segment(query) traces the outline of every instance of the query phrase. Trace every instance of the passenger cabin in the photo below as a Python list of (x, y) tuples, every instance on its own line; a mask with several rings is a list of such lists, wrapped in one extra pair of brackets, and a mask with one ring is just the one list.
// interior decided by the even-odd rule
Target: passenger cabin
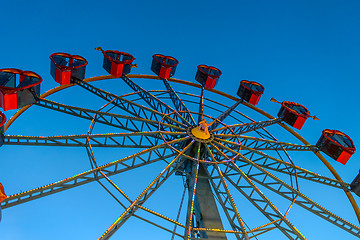
[(258, 104), (260, 98), (264, 91), (264, 87), (260, 84), (254, 81), (242, 80), (240, 83), (240, 85), (237, 94), (241, 99), (253, 105), (254, 105)]
[(88, 63), (86, 59), (80, 56), (76, 55), (72, 55), (65, 53), (55, 53), (51, 55), (50, 54), (51, 64), (50, 72), (55, 81), (62, 85), (71, 84), (71, 78), (76, 78), (82, 80), (85, 78), (85, 74), (86, 66)]
[(167, 79), (171, 77), (175, 74), (176, 68), (179, 62), (178, 61), (178, 60), (170, 56), (165, 56), (160, 54), (156, 54), (152, 56), (153, 58), (152, 64), (151, 66), (151, 70), (162, 79)]
[(0, 105), (5, 111), (10, 110), (17, 109), (27, 105), (35, 103), (37, 100), (37, 98), (40, 94), (40, 83), (42, 82), (42, 78), (37, 74), (33, 72), (29, 71), (24, 71), (17, 69), (9, 68), (7, 69), (0, 69)]
[(0, 183), (0, 202), (1, 202), (8, 197), (6, 195), (5, 193), (3, 185)]
[(3, 145), (4, 141), (4, 135), (5, 131), (4, 126), (6, 121), (6, 117), (5, 117), (4, 113), (0, 112), (0, 148)]
[[(0, 204), (4, 199), (8, 198), (7, 197), (4, 190), (3, 186), (0, 182)], [(2, 216), (1, 211), (1, 205), (0, 208), (0, 222), (2, 217), (1, 214)]]
[(222, 73), (220, 70), (214, 67), (210, 66), (203, 65), (199, 65), (198, 68), (195, 78), (200, 84), (206, 88), (211, 89), (213, 89), (216, 85), (220, 76)]
[(105, 51), (102, 51), (102, 52), (104, 56), (103, 64), (103, 68), (110, 74), (115, 77), (122, 77), (122, 76), (130, 73), (132, 65), (132, 62), (136, 59), (130, 54), (126, 53), (117, 51), (118, 50), (109, 50)]
[(357, 176), (355, 178), (350, 185), (351, 190), (357, 195), (360, 196), (360, 169), (359, 172)]
[(310, 115), (309, 111), (303, 106), (293, 102), (285, 101), (280, 104), (282, 105), (280, 111), (279, 111), (277, 116), (287, 123), (291, 126), (295, 128), (300, 130), (303, 126), (306, 120)]
[(337, 130), (332, 130), (327, 129), (323, 130), (322, 134), (316, 145), (317, 147), (327, 155), (339, 162), (345, 165), (350, 158), (354, 153), (355, 151), (355, 147), (350, 137), (343, 133)]

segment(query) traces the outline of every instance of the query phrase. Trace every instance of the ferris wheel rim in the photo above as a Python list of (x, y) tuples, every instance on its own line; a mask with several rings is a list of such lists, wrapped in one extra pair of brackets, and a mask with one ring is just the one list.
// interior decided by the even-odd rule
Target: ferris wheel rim
[[(344, 183), (341, 177), (333, 167), (324, 157), (320, 152), (312, 151), (321, 161), (328, 169), (337, 180)], [(22, 114), (34, 104), (30, 104), (21, 108), (8, 120), (4, 126), (4, 132), (6, 132), (16, 119), (22, 115)], [(51, 95), (68, 88), (77, 85), (74, 83), (72, 84), (68, 84), (55, 87), (40, 95), (40, 98), (45, 98)], [(360, 209), (355, 200), (353, 196), (350, 191), (343, 190), (345, 193), (353, 208), (359, 222), (360, 224)], [(280, 122), (276, 123), (286, 130), (299, 140), (306, 145), (310, 145), (310, 143), (303, 137), (288, 126)], [(272, 115), (257, 107), (244, 101), (240, 102), (247, 107), (257, 112), (270, 119), (276, 119)], [(97, 81), (115, 79), (119, 78), (111, 75), (103, 75), (84, 79), (83, 82), (93, 82)], [(144, 74), (128, 74), (127, 77), (131, 78), (142, 79), (161, 80), (159, 76)], [(169, 78), (168, 81), (186, 85), (197, 88), (201, 89), (203, 87), (199, 84), (175, 78)], [(215, 89), (209, 89), (205, 88), (204, 90), (217, 94), (237, 102), (240, 99), (231, 95)]]

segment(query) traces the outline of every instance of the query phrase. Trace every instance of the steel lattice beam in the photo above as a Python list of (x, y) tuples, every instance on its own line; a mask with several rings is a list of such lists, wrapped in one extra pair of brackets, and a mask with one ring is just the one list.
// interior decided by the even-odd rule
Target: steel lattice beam
[(194, 119), (189, 110), (181, 99), (172, 87), (167, 79), (162, 79), (172, 101), (176, 109), (187, 121), (193, 125), (196, 125), (196, 123)]
[(160, 122), (162, 118), (165, 117), (169, 123), (175, 124), (179, 126), (185, 126), (178, 121), (166, 115), (162, 112), (157, 111), (157, 110), (146, 107), (124, 98), (103, 90), (81, 80), (72, 77), (72, 82), (76, 83), (79, 86), (94, 94), (116, 106), (128, 113), (136, 117), (147, 119), (153, 119)]
[[(334, 187), (350, 191), (350, 185), (346, 183), (338, 181), (338, 180), (322, 176), (305, 169), (301, 168), (297, 166), (268, 155), (264, 153), (248, 147), (237, 143), (215, 138), (219, 142), (214, 142), (223, 149), (225, 149), (235, 155), (239, 153), (233, 150), (234, 146), (239, 147), (243, 150), (247, 150), (258, 155), (258, 158), (252, 157), (252, 162), (264, 168), (291, 175), (308, 180)], [(249, 164), (249, 162), (245, 162), (245, 166)]]
[(92, 121), (95, 117), (96, 122), (104, 124), (132, 132), (141, 132), (147, 130), (158, 130), (159, 126), (163, 126), (163, 129), (168, 128), (176, 130), (183, 130), (183, 128), (173, 125), (167, 123), (159, 122), (149, 119), (128, 116), (111, 113), (104, 112), (88, 109), (71, 106), (44, 99), (40, 99), (39, 102), (35, 103), (36, 105), (57, 111)]
[(221, 134), (230, 134), (239, 135), (253, 131), (281, 122), (283, 120), (280, 118), (274, 118), (276, 119), (272, 119), (265, 121), (256, 122), (240, 124), (236, 124), (228, 126), (221, 127), (213, 130), (210, 132), (216, 133), (214, 132), (218, 132)]
[[(241, 169), (236, 166), (234, 162), (227, 163), (227, 167), (230, 168), (238, 173), (238, 175), (225, 175), (225, 178), (241, 193), (272, 223), (284, 234), (287, 238), (297, 240), (297, 239), (306, 240), (306, 239), (270, 201), (254, 184), (247, 175)], [(230, 177), (236, 177), (236, 180), (234, 180)], [(243, 179), (246, 181), (241, 181)]]
[[(179, 122), (181, 121), (183, 123), (182, 126), (187, 126), (192, 125), (176, 111), (169, 106), (165, 103), (160, 100), (148, 91), (147, 91), (138, 85), (136, 84), (126, 76), (122, 76), (122, 78), (128, 85), (133, 91), (137, 92), (140, 97), (151, 107), (155, 110), (155, 109), (162, 113), (166, 115), (169, 114), (174, 114), (172, 118)], [(169, 119), (165, 119), (166, 121)]]
[[(146, 208), (142, 206), (137, 206), (141, 209), (147, 212), (159, 217), (176, 225), (177, 226), (186, 227), (176, 221), (173, 220), (150, 209)], [(185, 236), (183, 236), (172, 231), (149, 220), (139, 216), (135, 214), (133, 214), (134, 217), (142, 220), (155, 226), (164, 230), (172, 233), (175, 235), (183, 238)], [(97, 180), (97, 182), (120, 204), (125, 210), (126, 208), (126, 206), (103, 184), (99, 181), (101, 180)], [(103, 174), (106, 179), (119, 190), (125, 197), (130, 203), (132, 202), (124, 192), (117, 187), (115, 183), (110, 180), (105, 174)]]
[(199, 106), (199, 111), (198, 122), (200, 122), (203, 118), (204, 102), (204, 86), (202, 86), (201, 91)]
[[(191, 170), (191, 174), (188, 179), (188, 186), (189, 192), (188, 205), (186, 222), (185, 235), (184, 233), (185, 238), (183, 239), (187, 240), (194, 236), (194, 231), (193, 233), (192, 229), (194, 225), (193, 215), (195, 214), (194, 211), (194, 207), (195, 203), (197, 183), (198, 179), (198, 175), (200, 164), (199, 162), (196, 162), (196, 168), (193, 163), (193, 166)], [(199, 143), (198, 148), (197, 158), (199, 158), (200, 153), (200, 149), (201, 143), (200, 145)]]
[[(85, 147), (89, 145), (88, 140), (92, 147), (103, 147), (138, 148), (150, 148), (154, 146), (159, 144), (159, 142), (163, 140), (155, 136), (160, 134), (169, 135), (178, 135), (176, 136), (187, 135), (183, 132), (171, 132), (156, 131), (152, 132), (145, 132), (123, 133), (99, 134), (92, 134), (60, 136), (51, 136), (47, 137), (39, 136), (27, 136), (9, 135), (5, 135), (4, 145), (21, 145), (44, 146), (55, 146), (78, 147)], [(154, 137), (150, 139), (148, 137)]]
[[(306, 196), (286, 183), (276, 177), (261, 167), (245, 157), (240, 154), (240, 158), (251, 164), (252, 168), (252, 173), (248, 173), (247, 176), (252, 181), (256, 182), (280, 195), (281, 196), (291, 201), (320, 217), (350, 233), (355, 236), (360, 237), (360, 228), (335, 215)], [(234, 164), (230, 166), (231, 169), (237, 171), (239, 175), (243, 176), (243, 174), (239, 167)]]
[[(163, 219), (172, 223), (176, 226), (180, 226), (184, 228), (185, 228), (185, 226), (176, 221), (156, 212), (140, 205), (136, 205), (136, 207), (140, 208), (140, 209), (152, 214)], [(105, 174), (101, 171), (100, 172), (104, 177), (120, 194), (125, 197), (126, 200), (131, 204), (133, 201), (126, 195), (124, 191), (123, 191)], [(183, 237), (183, 236), (174, 232), (155, 223), (151, 221), (141, 217), (134, 214), (133, 215), (133, 216), (138, 218), (155, 226), (172, 233), (178, 236)], [(126, 206), (120, 202), (120, 201), (115, 195), (111, 193), (111, 191), (107, 188), (98, 180), (99, 184), (126, 210)]]
[(234, 104), (234, 105), (229, 108), (219, 116), (217, 117), (209, 128), (209, 130), (213, 130), (217, 128), (216, 127), (230, 115), (240, 103), (242, 103), (243, 100), (241, 99)]
[(240, 231), (243, 233), (240, 237), (240, 234), (236, 232), (234, 233), (237, 239), (244, 239), (248, 240), (249, 238), (242, 219), (240, 215), (233, 199), (228, 188), (223, 175), (218, 165), (212, 167), (212, 171), (208, 171), (208, 175), (210, 176), (209, 180), (211, 184), (219, 202), (222, 207), (225, 214), (231, 226), (234, 231)]
[(276, 150), (297, 151), (317, 151), (319, 150), (317, 146), (313, 145), (305, 145), (295, 144), (284, 142), (280, 142), (273, 140), (266, 139), (248, 136), (239, 135), (231, 134), (216, 134), (215, 136), (219, 138), (224, 139), (231, 141), (233, 141), (239, 139), (241, 142), (241, 144), (252, 148), (252, 149), (261, 150)]
[(24, 192), (8, 196), (5, 200), (1, 202), (1, 208), (3, 209), (36, 199), (46, 196), (91, 182), (98, 180), (104, 177), (100, 172), (101, 171), (110, 176), (158, 161), (163, 160), (172, 156), (176, 155), (173, 150), (166, 145), (185, 141), (189, 139), (189, 137), (185, 137), (147, 149), (135, 154), (107, 164), (72, 177), (67, 178), (58, 182)]
[(98, 240), (104, 240), (108, 239), (128, 220), (138, 209), (137, 205), (141, 205), (163, 184), (173, 173), (177, 171), (177, 168), (181, 165), (184, 160), (177, 162), (182, 155), (182, 153), (188, 150), (194, 142), (193, 139), (181, 152), (177, 154), (177, 155), (165, 168), (150, 184), (131, 204), (120, 216), (105, 232)]

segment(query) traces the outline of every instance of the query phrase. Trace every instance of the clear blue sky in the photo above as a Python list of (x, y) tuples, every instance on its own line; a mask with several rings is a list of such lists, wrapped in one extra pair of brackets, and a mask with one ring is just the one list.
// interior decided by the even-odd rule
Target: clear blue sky
[[(177, 78), (194, 81), (196, 66), (200, 64), (214, 65), (224, 72), (216, 89), (235, 95), (240, 79), (256, 80), (264, 85), (265, 93), (258, 106), (275, 116), (280, 106), (269, 101), (272, 96), (279, 101), (289, 100), (300, 103), (307, 107), (312, 115), (316, 115), (321, 121), (308, 120), (300, 133), (311, 143), (315, 144), (324, 128), (341, 130), (352, 138), (356, 146), (360, 146), (359, 104), (360, 50), (360, 2), (354, 1), (264, 1), (143, 1), (2, 1), (0, 20), (0, 68), (11, 67), (34, 71), (43, 77), (42, 92), (57, 86), (49, 74), (49, 55), (54, 52), (66, 52), (80, 55), (88, 59), (87, 77), (104, 75), (101, 54), (93, 49), (100, 46), (106, 49), (116, 49), (133, 54), (139, 67), (132, 72), (150, 74), (151, 57), (155, 52), (173, 56), (180, 61), (176, 75)], [(39, 239), (97, 239), (119, 215), (122, 209), (114, 206), (116, 202), (106, 196), (103, 190), (97, 186), (86, 186), (21, 205), (15, 208), (3, 211), (3, 219), (0, 225), (0, 239), (8, 240)], [(32, 148), (3, 146), (0, 150), (0, 179), (9, 195), (53, 182), (88, 169), (85, 150)], [(9, 129), (9, 134), (19, 134), (48, 135), (80, 133), (82, 129), (70, 124), (68, 119), (54, 118), (42, 109), (33, 109)], [(333, 239), (357, 239), (350, 234), (335, 229), (324, 221), (301, 210), (291, 217), (298, 229), (310, 240)], [(305, 184), (304, 192), (337, 214), (353, 223), (358, 224), (344, 193)], [(138, 225), (134, 222), (129, 222), (125, 231), (118, 235), (118, 239), (139, 239), (145, 236), (149, 239), (170, 239), (169, 234), (158, 235), (149, 225)], [(346, 182), (351, 182), (360, 168), (359, 149), (345, 167), (327, 157)], [(86, 104), (86, 98), (76, 94), (76, 89), (54, 96), (57, 101)], [(130, 174), (116, 178), (119, 182), (130, 181), (129, 189), (145, 187), (141, 179)], [(298, 159), (298, 164), (316, 172), (321, 167), (317, 158)], [(171, 192), (168, 197), (178, 203), (181, 192)], [(174, 217), (174, 210), (165, 210), (164, 214)], [(137, 176), (148, 173), (150, 179), (156, 173), (136, 172)], [(6, 115), (9, 119), (16, 111), (7, 111)], [(160, 201), (168, 203), (163, 194)], [(172, 180), (179, 187), (179, 179)], [(274, 133), (279, 140), (283, 135)], [(331, 175), (322, 169), (321, 173)], [(80, 158), (83, 164), (77, 164)], [(355, 196), (359, 205), (360, 200)]]

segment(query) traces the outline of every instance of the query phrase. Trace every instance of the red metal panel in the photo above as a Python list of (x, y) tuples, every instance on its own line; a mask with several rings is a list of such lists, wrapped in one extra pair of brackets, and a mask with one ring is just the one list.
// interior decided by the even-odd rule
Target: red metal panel
[(8, 93), (4, 93), (0, 92), (0, 102), (1, 106), (4, 110), (5, 111), (10, 110), (17, 109), (17, 93), (15, 92)]
[(72, 83), (71, 82), (71, 70), (61, 71), (61, 70), (57, 68), (56, 71), (56, 83), (57, 81), (60, 85), (64, 85)]
[(301, 116), (298, 116), (298, 117), (293, 126), (295, 128), (299, 130), (301, 129), (304, 124), (306, 120), (307, 119)]
[(110, 74), (115, 77), (121, 77), (123, 74), (123, 68), (124, 64), (120, 63), (112, 62), (111, 65), (111, 72)]
[(218, 78), (214, 78), (208, 77), (205, 84), (205, 87), (209, 89), (213, 89), (215, 86), (217, 79)]
[(159, 75), (160, 78), (167, 79), (170, 77), (171, 69), (170, 67), (161, 66), (160, 72)]
[(257, 105), (261, 96), (261, 95), (252, 94), (250, 99), (249, 102), (249, 103), (253, 105)]
[(349, 153), (345, 151), (343, 151), (340, 155), (336, 161), (337, 161), (343, 164), (344, 165), (345, 165), (352, 155), (352, 154)]

